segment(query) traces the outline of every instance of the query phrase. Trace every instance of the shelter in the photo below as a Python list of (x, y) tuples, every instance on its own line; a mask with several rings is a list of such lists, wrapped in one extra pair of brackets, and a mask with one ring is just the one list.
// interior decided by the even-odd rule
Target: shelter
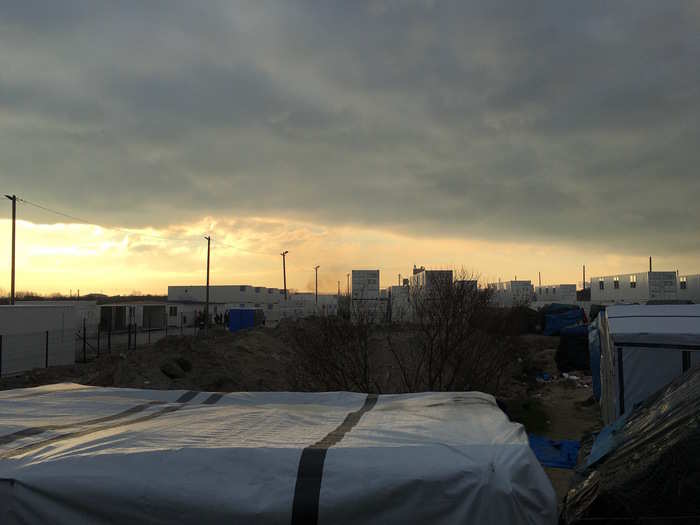
[(601, 402), (603, 421), (608, 424), (627, 412), (650, 395), (696, 364), (700, 364), (700, 305), (622, 305), (609, 307), (599, 315), (601, 386)]
[(529, 445), (523, 426), (509, 421), (492, 396), (476, 392), (426, 393), (381, 396), (342, 392), (308, 393), (265, 392), (225, 394), (189, 391), (166, 391), (88, 387), (72, 383), (0, 392), (0, 512), (3, 524), (170, 523), (342, 524), (461, 523), (556, 524), (557, 502), (552, 486)]

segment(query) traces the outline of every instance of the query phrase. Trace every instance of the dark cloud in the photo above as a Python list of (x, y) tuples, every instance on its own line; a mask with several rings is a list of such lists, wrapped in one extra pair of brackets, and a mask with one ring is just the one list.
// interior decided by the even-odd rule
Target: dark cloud
[(105, 222), (133, 225), (169, 224), (207, 215), (286, 215), (324, 222), (377, 225), (405, 232), (512, 240), (586, 241), (634, 252), (656, 249), (696, 253), (700, 246), (690, 239), (698, 225), (700, 116), (700, 10), (695, 2), (591, 2), (569, 3), (389, 1), (363, 2), (72, 2), (7, 2), (0, 6), (0, 148), (3, 160), (2, 189)]

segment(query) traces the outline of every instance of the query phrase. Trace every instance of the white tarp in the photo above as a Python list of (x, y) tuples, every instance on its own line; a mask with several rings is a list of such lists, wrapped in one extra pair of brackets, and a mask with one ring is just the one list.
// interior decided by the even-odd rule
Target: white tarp
[(416, 523), (553, 524), (557, 522), (556, 499), (551, 484), (533, 454), (522, 425), (511, 423), (489, 395), (478, 393), (433, 393), (373, 396), (351, 393), (213, 393), (104, 388), (64, 384), (0, 392), (0, 523), (206, 523), (307, 524)]
[(601, 402), (604, 422), (608, 424), (616, 419), (694, 365), (700, 363), (700, 305), (619, 305), (608, 307), (601, 315), (601, 375), (602, 393)]

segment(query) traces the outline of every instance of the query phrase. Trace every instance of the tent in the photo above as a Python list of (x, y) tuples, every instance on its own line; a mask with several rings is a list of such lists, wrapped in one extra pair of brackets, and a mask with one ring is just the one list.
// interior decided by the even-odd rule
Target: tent
[(600, 348), (601, 404), (603, 420), (607, 425), (627, 412), (695, 364), (700, 364), (700, 305), (621, 305), (609, 307), (600, 314)]
[(169, 523), (342, 524), (457, 523), (556, 524), (557, 506), (553, 488), (531, 449), (523, 427), (509, 420), (490, 395), (474, 392), (373, 395), (343, 392), (309, 393), (265, 392), (226, 394), (190, 391), (165, 391), (90, 387), (72, 383), (0, 392), (0, 524)]

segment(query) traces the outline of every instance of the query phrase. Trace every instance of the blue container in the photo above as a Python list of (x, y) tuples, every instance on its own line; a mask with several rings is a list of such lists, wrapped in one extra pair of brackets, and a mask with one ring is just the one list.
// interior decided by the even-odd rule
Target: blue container
[(229, 322), (228, 327), (230, 332), (235, 332), (242, 329), (253, 328), (255, 325), (255, 309), (231, 309), (229, 312)]

